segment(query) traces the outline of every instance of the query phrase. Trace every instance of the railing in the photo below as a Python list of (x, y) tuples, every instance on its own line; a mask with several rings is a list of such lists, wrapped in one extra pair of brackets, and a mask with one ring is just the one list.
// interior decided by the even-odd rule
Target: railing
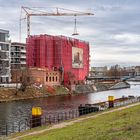
[[(79, 111), (78, 109), (74, 110), (67, 111), (63, 112), (48, 112), (46, 115), (39, 118), (30, 118), (28, 117), (18, 122), (12, 123), (1, 124), (0, 127), (0, 137), (3, 136), (7, 136), (11, 134), (16, 132), (20, 132), (28, 130), (32, 128), (34, 127), (32, 126), (40, 126), (59, 123), (64, 121), (66, 120), (75, 119), (73, 118), (78, 118), (79, 116), (87, 114), (98, 111), (105, 110), (108, 108), (107, 103), (108, 102), (104, 103), (104, 106), (99, 105), (99, 110), (94, 110), (88, 107), (86, 108), (88, 109), (83, 108), (85, 109)], [(134, 98), (129, 98), (125, 100), (114, 102), (114, 107), (118, 107), (123, 106), (134, 103), (139, 102), (140, 102), (140, 97), (136, 97)]]
[(26, 58), (26, 55), (22, 55), (19, 57), (23, 58)]
[[(67, 112), (63, 112), (54, 114), (50, 113), (44, 116), (40, 117), (40, 119), (38, 118), (34, 119), (36, 118), (30, 118), (22, 120), (16, 123), (11, 123), (1, 124), (0, 127), (0, 136), (7, 136), (13, 133), (18, 132), (22, 132), (30, 129), (34, 126), (40, 126), (44, 125), (55, 124), (63, 121), (68, 120), (79, 117), (79, 115), (78, 110), (71, 110)], [(40, 125), (38, 125), (39, 123), (39, 121), (41, 121)]]
[(48, 113), (47, 117), (46, 115), (44, 119), (46, 120), (44, 121), (46, 125), (47, 124), (58, 123), (63, 121), (68, 120), (79, 117), (79, 113), (78, 110), (71, 110), (67, 112), (63, 112), (59, 113), (52, 115), (54, 114), (50, 115), (52, 114), (49, 115)]
[(118, 107), (123, 106), (134, 103), (139, 102), (140, 102), (140, 98), (138, 97), (134, 97), (136, 98), (133, 98), (119, 102), (116, 102), (114, 103), (114, 107)]
[(1, 124), (0, 127), (0, 136), (7, 136), (13, 133), (18, 132), (22, 132), (30, 129), (30, 126), (29, 119), (26, 119), (22, 120), (18, 122), (11, 123), (11, 122), (5, 124)]

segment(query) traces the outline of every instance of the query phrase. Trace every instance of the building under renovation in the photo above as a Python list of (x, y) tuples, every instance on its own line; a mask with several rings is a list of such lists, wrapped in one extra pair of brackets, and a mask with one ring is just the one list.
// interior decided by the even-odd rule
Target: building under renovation
[(0, 29), (0, 83), (6, 83), (10, 82), (11, 78), (10, 69), (10, 46), (9, 35), (9, 31)]
[[(59, 71), (60, 75), (60, 83), (64, 83), (66, 85), (77, 83), (77, 82), (85, 80), (85, 78), (88, 74), (89, 70), (89, 43), (84, 41), (63, 36), (40, 35), (38, 35), (40, 36), (34, 35), (36, 36), (30, 36), (27, 40), (27, 54), (26, 58), (27, 62), (27, 66), (30, 67), (45, 68), (49, 70), (50, 72), (52, 71)], [(54, 80), (50, 73), (49, 74), (49, 78), (47, 75), (46, 79), (50, 82)]]

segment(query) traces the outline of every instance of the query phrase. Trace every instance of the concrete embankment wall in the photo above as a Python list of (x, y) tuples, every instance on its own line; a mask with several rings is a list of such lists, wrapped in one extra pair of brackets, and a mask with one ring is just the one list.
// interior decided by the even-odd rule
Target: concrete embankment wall
[(96, 91), (96, 87), (93, 85), (76, 85), (75, 88), (75, 92), (78, 93), (91, 93)]
[(110, 90), (115, 89), (130, 88), (130, 84), (126, 82), (120, 82), (116, 84), (109, 88)]
[(86, 84), (88, 85), (76, 85), (75, 88), (75, 92), (78, 93), (91, 93), (95, 92), (99, 91), (97, 92), (102, 91), (111, 90), (115, 89), (130, 88), (130, 84), (129, 84), (126, 82), (120, 82), (116, 83), (108, 83), (110, 84), (104, 83), (96, 83), (93, 85), (94, 84), (90, 85)]

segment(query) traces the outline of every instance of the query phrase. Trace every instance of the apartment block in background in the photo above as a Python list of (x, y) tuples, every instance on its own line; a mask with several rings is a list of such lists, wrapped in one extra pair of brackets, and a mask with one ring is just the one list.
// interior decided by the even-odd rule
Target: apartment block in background
[(11, 68), (12, 70), (25, 68), (26, 66), (26, 44), (17, 42), (12, 42), (11, 45)]
[(11, 77), (10, 70), (11, 72), (10, 67), (10, 61), (11, 63), (10, 58), (10, 51), (11, 47), (9, 39), (9, 31), (0, 29), (0, 84), (5, 83), (9, 83), (11, 81)]
[(107, 66), (103, 66), (105, 67), (91, 67), (90, 75), (93, 76), (105, 76), (107, 71)]

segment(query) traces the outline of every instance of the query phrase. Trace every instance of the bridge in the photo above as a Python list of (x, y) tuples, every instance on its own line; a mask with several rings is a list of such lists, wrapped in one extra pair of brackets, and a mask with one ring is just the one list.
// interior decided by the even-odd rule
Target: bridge
[[(136, 81), (138, 80), (134, 78), (137, 78), (133, 76), (90, 76), (85, 79), (89, 80), (102, 81), (113, 81), (118, 80), (125, 81), (129, 80), (128, 81), (130, 80), (130, 82), (132, 78), (132, 81)], [(139, 80), (140, 82), (140, 77)]]

